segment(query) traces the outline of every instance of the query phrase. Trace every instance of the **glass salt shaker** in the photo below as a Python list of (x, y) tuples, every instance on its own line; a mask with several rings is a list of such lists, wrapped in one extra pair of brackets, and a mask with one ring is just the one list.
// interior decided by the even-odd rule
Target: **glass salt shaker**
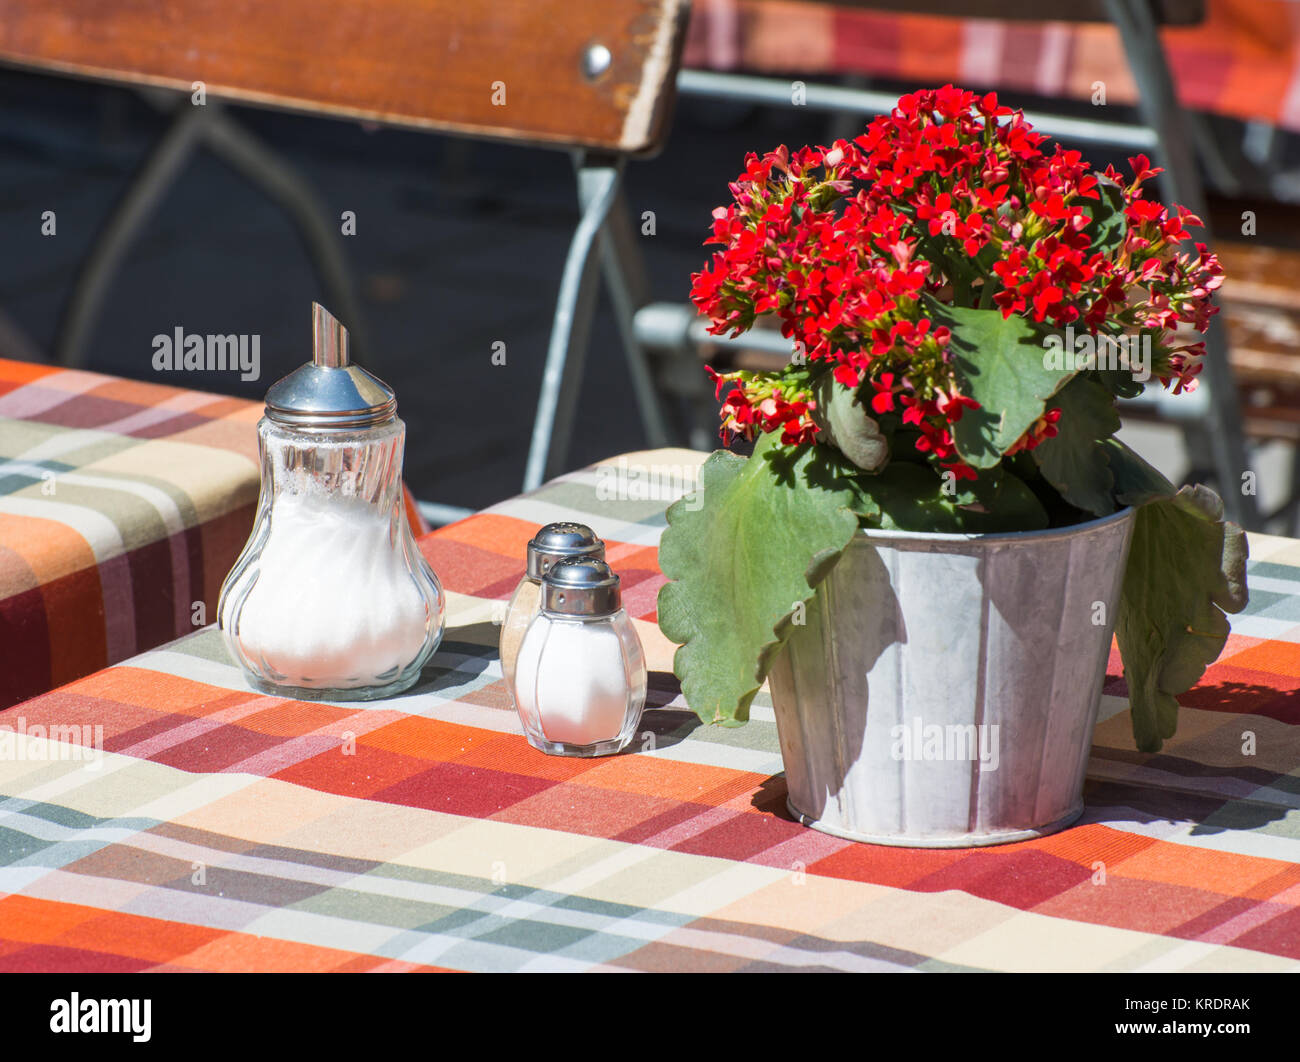
[(599, 560), (605, 560), (605, 546), (588, 526), (574, 522), (555, 522), (542, 527), (528, 543), (526, 551), (526, 572), (510, 599), (502, 625), (500, 641), (500, 659), (507, 687), (511, 687), (520, 646), (527, 628), (541, 608), (542, 578), (552, 565), (563, 560), (589, 557)]
[(643, 649), (630, 617), (621, 606), (620, 579), (602, 560), (564, 560), (553, 565), (542, 579), (542, 608), (527, 628), (519, 653), (512, 689), (525, 734), (534, 747), (548, 754), (587, 757), (615, 754), (627, 746), (635, 734), (644, 706), (648, 682)]
[(313, 359), (269, 388), (264, 415), (257, 425), (261, 463), (261, 489), (254, 526), (247, 544), (221, 588), (217, 620), (229, 651), (256, 688), (276, 695), (318, 700), (366, 700), (397, 693), (411, 686), (442, 637), (445, 604), (441, 584), (416, 547), (405, 513), (402, 484), (405, 425), (396, 415), (396, 397), (387, 385), (349, 360), (348, 331), (319, 304), (313, 304)]

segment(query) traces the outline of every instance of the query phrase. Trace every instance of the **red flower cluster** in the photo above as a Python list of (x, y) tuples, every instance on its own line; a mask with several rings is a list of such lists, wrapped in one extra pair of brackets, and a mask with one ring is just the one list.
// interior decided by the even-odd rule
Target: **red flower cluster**
[(780, 430), (782, 444), (795, 446), (810, 442), (817, 430), (809, 415), (816, 405), (801, 393), (797, 387), (764, 375), (741, 372), (723, 375), (706, 366), (706, 371), (716, 383), (715, 394), (718, 398), (729, 384), (740, 383), (739, 387), (730, 391), (722, 405), (723, 435), (736, 434), (752, 439), (756, 430), (766, 433)]
[[(734, 202), (715, 211), (711, 240), (722, 247), (693, 279), (692, 298), (716, 334), (744, 332), (760, 314), (773, 314), (803, 358), (778, 374), (731, 373), (717, 378), (719, 389), (734, 386), (723, 407), (723, 434), (778, 430), (791, 446), (814, 437), (810, 383), (829, 368), (839, 386), (861, 389), (877, 414), (895, 413), (918, 433), (917, 448), (963, 475), (969, 474), (953, 447), (952, 427), (975, 402), (962, 393), (947, 350), (951, 335), (925, 315), (922, 295), (958, 306), (991, 307), (1057, 328), (1077, 322), (1100, 334), (1152, 333), (1155, 375), (1178, 390), (1192, 387), (1204, 348), (1201, 344), (1173, 346), (1166, 337), (1180, 323), (1203, 331), (1211, 314), (1210, 296), (1223, 280), (1218, 261), (1199, 243), (1195, 255), (1177, 253), (1188, 227), (1201, 222), (1180, 206), (1171, 211), (1142, 197), (1141, 183), (1158, 173), (1143, 155), (1130, 160), (1135, 178), (1125, 185), (1110, 168), (1100, 181), (1077, 151), (1045, 147), (1045, 138), (995, 97), (948, 87), (905, 95), (890, 114), (876, 118), (856, 140), (791, 152), (784, 148), (746, 159), (745, 170), (730, 186)], [(1123, 240), (1106, 240), (1093, 220), (1104, 194), (1122, 208), (1128, 231)], [(1058, 411), (1050, 411), (1012, 449), (1028, 449), (1054, 434)]]

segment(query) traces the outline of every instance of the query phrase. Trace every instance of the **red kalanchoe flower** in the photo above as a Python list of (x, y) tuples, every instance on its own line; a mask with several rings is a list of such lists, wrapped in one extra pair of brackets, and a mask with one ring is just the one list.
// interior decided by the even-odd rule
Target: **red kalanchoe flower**
[(895, 407), (894, 395), (895, 391), (894, 385), (895, 374), (886, 372), (877, 380), (872, 380), (871, 383), (877, 392), (871, 401), (871, 407), (874, 412), (881, 414), (893, 411)]
[[(1219, 261), (1200, 243), (1191, 254), (1180, 247), (1200, 220), (1182, 207), (1167, 208), (1144, 197), (1143, 184), (1160, 173), (1143, 154), (1129, 159), (1130, 180), (1108, 167), (1099, 180), (1080, 153), (1051, 144), (991, 93), (982, 97), (952, 86), (905, 94), (891, 111), (872, 120), (861, 136), (823, 147), (750, 154), (731, 189), (732, 202), (715, 210), (708, 242), (719, 248), (692, 281), (691, 297), (715, 334), (741, 334), (761, 315), (772, 315), (801, 357), (781, 372), (713, 375), (723, 400), (723, 435), (779, 431), (786, 445), (803, 445), (816, 437), (809, 396), (818, 377), (829, 372), (834, 386), (854, 389), (875, 416), (895, 415), (916, 432), (918, 451), (966, 479), (976, 474), (958, 458), (950, 430), (967, 409), (978, 408), (949, 353), (950, 336), (927, 309), (934, 301), (1021, 317), (1041, 328), (1072, 326), (1107, 336), (1140, 334), (1151, 341), (1153, 374), (1177, 392), (1194, 388), (1204, 348), (1171, 340), (1175, 328), (1205, 329), (1215, 310), (1210, 299), (1223, 280)], [(1094, 213), (1112, 200), (1101, 195), (1101, 182), (1109, 182), (1123, 204), (1124, 236), (1095, 245)], [(1060, 411), (1047, 410), (1009, 452), (1032, 449), (1055, 433)]]

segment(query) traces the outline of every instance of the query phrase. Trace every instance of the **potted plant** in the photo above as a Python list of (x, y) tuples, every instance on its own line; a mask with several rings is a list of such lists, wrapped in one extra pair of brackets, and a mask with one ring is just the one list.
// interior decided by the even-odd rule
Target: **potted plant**
[(769, 680), (793, 812), (809, 825), (851, 838), (928, 847), (996, 843), (1057, 830), (1076, 818), (1113, 632), (1122, 653), (1137, 748), (1154, 752), (1176, 729), (1177, 699), (1223, 650), (1230, 613), (1246, 605), (1244, 533), (1222, 519), (1222, 500), (1203, 485), (1178, 489), (1117, 439), (1116, 399), (1137, 395), (1152, 376), (1177, 393), (1194, 388), (1221, 268), (1204, 244), (1184, 246), (1199, 218), (1145, 197), (1143, 184), (1157, 173), (1142, 155), (1130, 160), (1133, 176), (1093, 172), (1078, 152), (1052, 145), (998, 99), (950, 87), (906, 95), (854, 141), (748, 157), (728, 205), (713, 212), (714, 257), (693, 279), (692, 298), (716, 334), (746, 332), (760, 316), (776, 318), (793, 354), (779, 371), (712, 372), (723, 400), (723, 437), (753, 441), (750, 457), (719, 450), (703, 464), (700, 495), (672, 506), (661, 545), (660, 627), (679, 647), (674, 662), (687, 702), (705, 722), (740, 725), (764, 680)]

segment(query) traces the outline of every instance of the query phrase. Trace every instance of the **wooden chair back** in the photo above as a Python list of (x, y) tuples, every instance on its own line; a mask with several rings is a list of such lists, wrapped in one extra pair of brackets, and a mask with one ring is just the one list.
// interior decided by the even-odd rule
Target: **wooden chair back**
[(0, 20), (0, 62), (122, 83), (162, 86), (191, 92), (198, 81), (211, 96), (295, 110), (535, 144), (632, 154), (656, 151), (665, 135), (688, 8), (688, 0), (358, 0), (336, 5), (303, 0), (6, 0)]

